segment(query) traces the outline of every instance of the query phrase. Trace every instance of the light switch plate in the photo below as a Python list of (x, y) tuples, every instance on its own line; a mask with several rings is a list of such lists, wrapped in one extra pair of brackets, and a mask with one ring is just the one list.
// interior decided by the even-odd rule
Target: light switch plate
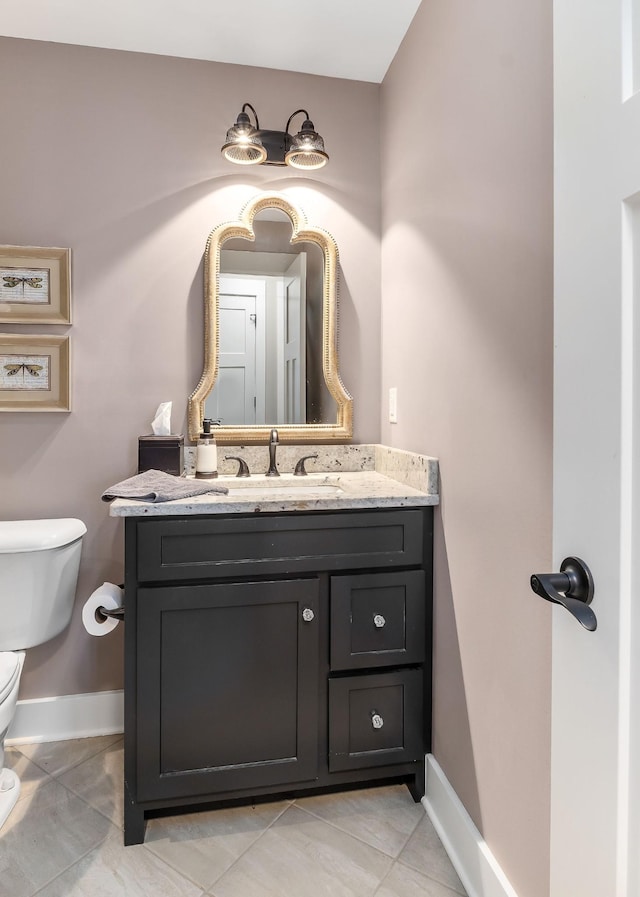
[(389, 423), (397, 423), (397, 387), (393, 387), (389, 389)]

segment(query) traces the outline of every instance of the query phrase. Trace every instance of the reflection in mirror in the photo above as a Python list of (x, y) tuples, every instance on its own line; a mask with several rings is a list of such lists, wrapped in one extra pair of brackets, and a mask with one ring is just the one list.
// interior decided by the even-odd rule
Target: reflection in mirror
[(253, 221), (254, 243), (239, 238), (226, 240), (220, 252), (218, 370), (216, 383), (205, 403), (205, 416), (231, 426), (322, 423), (336, 419), (336, 404), (324, 381), (322, 365), (323, 252), (318, 244), (311, 242), (291, 243), (292, 227), (289, 217), (282, 210), (269, 208), (258, 213)]
[(189, 400), (189, 437), (197, 440), (204, 417), (221, 420), (216, 432), (216, 441), (229, 443), (267, 439), (270, 428), (277, 425), (281, 439), (298, 442), (346, 440), (352, 436), (352, 401), (339, 376), (337, 350), (337, 245), (326, 231), (307, 225), (304, 214), (279, 193), (262, 193), (246, 205), (239, 221), (217, 226), (210, 235), (205, 256), (205, 284), (204, 369), (199, 383)]

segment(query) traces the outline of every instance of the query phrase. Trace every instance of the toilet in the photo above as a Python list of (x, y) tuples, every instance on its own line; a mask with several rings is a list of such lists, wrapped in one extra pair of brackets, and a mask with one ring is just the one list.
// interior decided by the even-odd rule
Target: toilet
[(11, 770), (4, 768), (4, 740), (15, 711), (20, 680), (26, 649), (49, 641), (66, 628), (70, 622), (75, 596), (82, 542), (86, 529), (82, 521), (72, 518), (57, 519), (0, 521), (0, 829), (5, 822), (18, 799), (20, 791), (19, 777)]

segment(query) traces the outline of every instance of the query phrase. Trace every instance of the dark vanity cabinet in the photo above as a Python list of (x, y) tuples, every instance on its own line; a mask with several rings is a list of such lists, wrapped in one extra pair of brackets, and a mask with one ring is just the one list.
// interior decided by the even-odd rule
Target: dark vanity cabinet
[(430, 747), (431, 687), (431, 615), (432, 507), (412, 509), (239, 515), (127, 517), (126, 521), (125, 844), (136, 844), (144, 839), (145, 814), (161, 809), (394, 779), (407, 782), (416, 801), (424, 792), (424, 754)]

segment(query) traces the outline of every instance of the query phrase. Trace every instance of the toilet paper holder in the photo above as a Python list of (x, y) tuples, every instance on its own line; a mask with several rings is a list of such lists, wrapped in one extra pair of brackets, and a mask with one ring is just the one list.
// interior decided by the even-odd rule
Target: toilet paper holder
[(119, 620), (123, 620), (125, 615), (125, 607), (120, 607), (112, 609), (108, 609), (102, 606), (97, 608), (96, 613), (101, 616), (106, 620), (108, 618), (113, 618)]
[[(124, 606), (111, 609), (101, 606), (96, 609), (96, 614), (100, 615), (105, 620), (108, 618), (112, 618), (119, 621), (124, 620), (125, 612)], [(117, 588), (124, 589), (124, 584), (120, 583)]]

